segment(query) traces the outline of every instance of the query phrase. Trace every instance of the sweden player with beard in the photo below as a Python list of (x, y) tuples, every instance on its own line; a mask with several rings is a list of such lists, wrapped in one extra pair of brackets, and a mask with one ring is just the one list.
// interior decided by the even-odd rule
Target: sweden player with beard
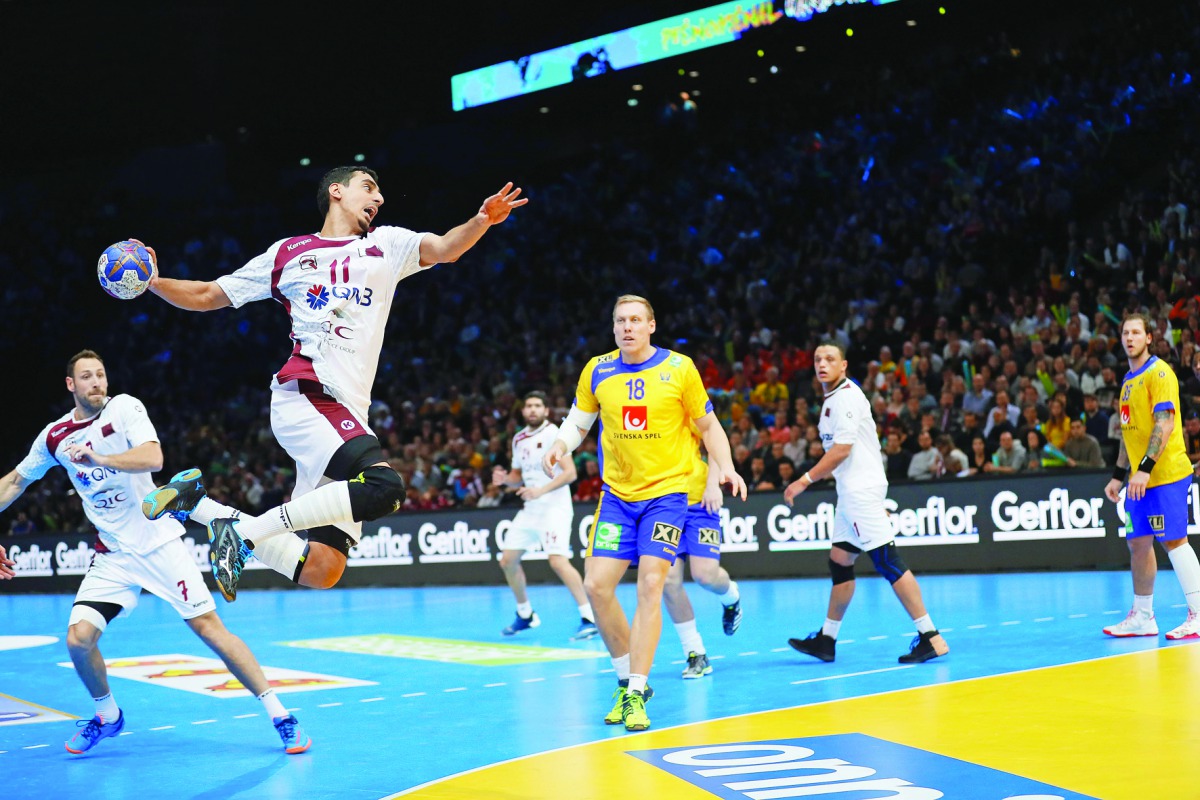
[[(601, 425), (599, 439), (603, 487), (591, 530), (585, 564), (585, 587), (618, 678), (614, 707), (604, 720), (608, 724), (624, 724), (627, 730), (644, 730), (650, 726), (644, 703), (652, 694), (646, 682), (661, 632), (661, 600), (666, 577), (675, 559), (686, 520), (694, 444), (688, 424), (694, 420), (710, 456), (709, 483), (717, 486), (728, 484), (744, 499), (747, 489), (734, 468), (727, 437), (716, 416), (692, 359), (649, 343), (656, 326), (653, 308), (645, 298), (624, 294), (613, 308), (613, 330), (618, 350), (591, 359), (581, 373), (574, 405), (542, 465), (547, 474), (576, 448), (599, 416)], [(637, 606), (631, 627), (616, 597), (615, 588), (632, 563), (638, 566)]]

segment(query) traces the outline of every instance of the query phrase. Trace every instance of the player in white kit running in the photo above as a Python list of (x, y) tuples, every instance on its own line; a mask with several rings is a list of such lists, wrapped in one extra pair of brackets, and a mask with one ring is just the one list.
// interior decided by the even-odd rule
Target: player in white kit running
[(149, 290), (181, 309), (207, 311), (272, 298), (281, 303), (291, 319), (292, 355), (271, 381), (271, 426), (276, 439), (298, 465), (292, 500), (255, 518), (201, 496), (198, 476), (164, 485), (146, 498), (143, 511), (153, 520), (167, 514), (208, 525), (214, 574), (226, 599), (233, 602), (244, 561), (251, 555), (300, 585), (325, 589), (336, 584), (345, 569), (349, 549), (361, 539), (361, 521), (378, 519), (398, 510), (406, 493), (402, 479), (386, 460), (368, 425), (370, 394), (397, 283), (438, 263), (454, 262), (479, 241), (490, 226), (503, 222), (513, 209), (527, 203), (510, 183), (484, 201), (475, 217), (442, 235), (415, 232), (399, 227), (372, 227), (384, 201), (375, 171), (360, 166), (331, 169), (319, 183), (317, 201), (325, 222), (320, 232), (283, 239), (235, 272), (212, 281), (176, 280), (154, 276)]
[(837, 498), (833, 539), (829, 563), (833, 583), (826, 618), (821, 630), (803, 639), (788, 639), (792, 648), (826, 662), (834, 661), (837, 633), (855, 590), (854, 563), (858, 555), (867, 551), (876, 570), (890, 582), (894, 591), (914, 621), (918, 632), (907, 654), (900, 656), (900, 663), (919, 663), (949, 653), (949, 648), (927, 614), (917, 581), (898, 554), (885, 503), (888, 484), (882, 462), (876, 427), (870, 404), (862, 390), (847, 377), (847, 364), (842, 346), (828, 341), (815, 348), (814, 367), (825, 394), (818, 427), (825, 452), (820, 461), (785, 490), (784, 499), (790, 506), (795, 497), (819, 480), (832, 476), (836, 480)]
[[(32, 484), (56, 465), (65, 468), (89, 518), (98, 531), (94, 557), (77, 593), (69, 620), (68, 649), (78, 675), (96, 702), (96, 714), (66, 744), (67, 751), (78, 754), (123, 731), (126, 721), (109, 688), (105, 663), (97, 644), (110, 621), (133, 612), (143, 588), (169, 603), (193, 630), (224, 662), (232, 674), (262, 701), (288, 753), (303, 753), (312, 743), (292, 715), (286, 711), (245, 642), (227, 630), (215, 610), (215, 603), (185, 544), (179, 538), (184, 526), (172, 519), (146, 520), (139, 507), (139, 499), (154, 487), (149, 473), (162, 468), (163, 454), (155, 429), (140, 401), (126, 394), (107, 397), (108, 383), (102, 359), (86, 349), (68, 361), (66, 387), (74, 396), (75, 408), (43, 429), (25, 459), (0, 481), (0, 512), (9, 506)], [(0, 545), (0, 578), (13, 578), (4, 550)]]
[(500, 565), (517, 602), (517, 616), (513, 623), (501, 631), (507, 637), (541, 624), (528, 599), (521, 559), (526, 552), (540, 547), (547, 553), (549, 564), (576, 600), (581, 620), (573, 639), (587, 639), (599, 634), (581, 576), (570, 560), (573, 510), (570, 488), (577, 475), (573, 460), (564, 458), (552, 479), (541, 469), (541, 459), (554, 442), (559, 428), (549, 421), (545, 393), (536, 391), (526, 394), (522, 412), (527, 426), (515, 435), (512, 444), (512, 468), (509, 472), (498, 466), (493, 472), (493, 482), (509, 488), (521, 487), (515, 490), (525, 504), (510, 524), (502, 546)]

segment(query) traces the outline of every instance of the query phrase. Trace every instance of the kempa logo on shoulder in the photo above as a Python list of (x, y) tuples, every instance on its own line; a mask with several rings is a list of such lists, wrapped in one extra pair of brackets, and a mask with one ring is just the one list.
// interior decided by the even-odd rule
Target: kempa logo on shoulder
[(489, 528), (471, 529), (466, 521), (460, 520), (455, 522), (451, 530), (439, 530), (433, 522), (426, 522), (418, 528), (417, 536), (421, 554), (418, 559), (423, 563), (468, 562), (490, 560), (491, 555), (489, 545), (490, 532)]
[(992, 519), (996, 529), (993, 537), (996, 542), (1081, 538), (1103, 538), (1106, 532), (1100, 513), (1106, 500), (1102, 497), (1071, 499), (1069, 491), (1063, 488), (1054, 488), (1045, 499), (1022, 502), (1015, 492), (1007, 490), (999, 491), (993, 499), (991, 506)]
[(414, 563), (411, 547), (413, 535), (409, 533), (394, 533), (390, 526), (380, 526), (376, 533), (363, 535), (358, 544), (350, 548), (347, 564), (352, 567), (365, 566), (377, 566), (410, 565)]
[(289, 253), (300, 247), (313, 241), (312, 237), (310, 237), (290, 244), (286, 246), (286, 249)]
[(8, 557), (17, 563), (13, 569), (17, 577), (48, 577), (55, 575), (52, 563), (53, 552), (44, 550), (36, 544), (31, 544), (27, 550), (14, 543), (9, 549)]

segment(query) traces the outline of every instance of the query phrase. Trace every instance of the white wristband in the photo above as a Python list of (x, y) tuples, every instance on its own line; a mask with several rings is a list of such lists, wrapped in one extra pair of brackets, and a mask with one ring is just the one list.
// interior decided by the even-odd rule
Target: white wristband
[(569, 454), (581, 445), (582, 439), (578, 429), (573, 425), (565, 425), (559, 431), (556, 439), (556, 443), (560, 441), (566, 445), (566, 453)]
[(567, 452), (571, 453), (578, 448), (582, 441), (580, 430), (589, 431), (598, 416), (598, 412), (581, 412), (576, 405), (572, 405), (571, 409), (559, 430), (557, 439), (563, 441), (567, 446)]
[(811, 477), (810, 473), (806, 471), (802, 477), (807, 480), (807, 483), (810, 487), (815, 481)]

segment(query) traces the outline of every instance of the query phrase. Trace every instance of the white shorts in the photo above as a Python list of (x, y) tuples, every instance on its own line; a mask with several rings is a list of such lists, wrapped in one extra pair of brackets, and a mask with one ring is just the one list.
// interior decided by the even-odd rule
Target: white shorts
[(573, 506), (567, 505), (563, 507), (552, 506), (531, 508), (527, 506), (518, 513), (509, 526), (500, 549), (505, 550), (535, 550), (540, 548), (548, 555), (560, 555), (568, 557), (572, 554), (570, 548), (573, 517)]
[[(136, 555), (125, 552), (97, 553), (76, 594), (75, 603), (82, 601), (112, 603), (122, 606), (119, 616), (128, 616), (138, 604), (141, 588), (168, 602), (186, 621), (215, 610), (215, 602), (187, 546), (179, 539), (172, 539), (144, 555)], [(86, 619), (104, 630), (103, 618), (91, 609), (77, 606), (72, 611), (70, 623)]]
[[(366, 422), (326, 393), (315, 382), (291, 380), (281, 385), (274, 379), (271, 386), (271, 427), (276, 440), (296, 463), (296, 481), (292, 497), (299, 497), (333, 480), (324, 475), (332, 457), (344, 443), (358, 436), (372, 434)], [(362, 522), (349, 521), (335, 525), (357, 543), (361, 540)]]
[(885, 505), (887, 485), (844, 492), (839, 491), (836, 505), (834, 529), (832, 541), (849, 543), (864, 551), (873, 550), (894, 540), (895, 534), (890, 523)]

